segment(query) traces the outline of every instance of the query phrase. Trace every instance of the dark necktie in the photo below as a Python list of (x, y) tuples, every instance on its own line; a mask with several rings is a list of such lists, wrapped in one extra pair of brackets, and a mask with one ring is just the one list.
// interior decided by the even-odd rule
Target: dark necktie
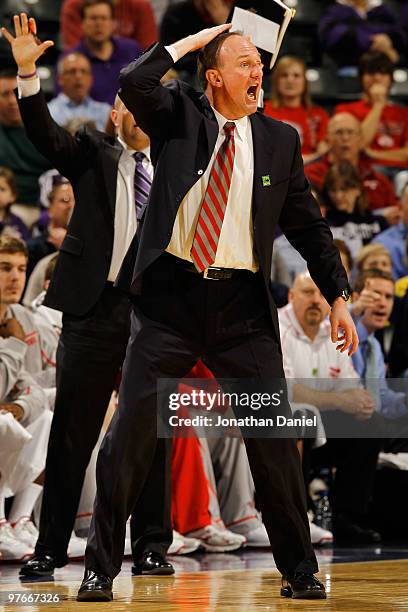
[(219, 149), (210, 173), (208, 184), (199, 215), (191, 250), (191, 257), (197, 270), (202, 271), (213, 264), (215, 259), (220, 235), (226, 209), (234, 164), (235, 150), (234, 132), (235, 122), (227, 122), (224, 126), (225, 139)]
[(142, 219), (145, 208), (147, 204), (151, 186), (151, 180), (149, 175), (143, 166), (142, 160), (146, 157), (144, 153), (140, 152), (136, 152), (133, 156), (136, 162), (134, 180), (136, 215), (138, 222)]

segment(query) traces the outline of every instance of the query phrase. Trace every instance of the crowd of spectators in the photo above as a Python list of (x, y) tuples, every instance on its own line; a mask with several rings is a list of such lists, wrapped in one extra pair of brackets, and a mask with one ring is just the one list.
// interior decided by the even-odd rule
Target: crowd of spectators
[[(331, 474), (323, 483), (332, 505), (332, 524), (319, 522), (315, 501), (310, 497), (311, 539), (316, 546), (333, 542), (360, 545), (382, 541), (375, 523), (370, 523), (372, 495), (381, 458), (407, 451), (408, 402), (404, 387), (395, 390), (391, 378), (408, 379), (408, 109), (392, 101), (394, 70), (408, 55), (408, 2), (402, 2), (399, 17), (384, 3), (361, 0), (341, 0), (330, 2), (318, 28), (322, 52), (334, 70), (358, 69), (361, 91), (356, 99), (325, 108), (312, 103), (304, 59), (291, 55), (282, 56), (265, 82), (265, 114), (292, 125), (299, 133), (307, 178), (332, 231), (354, 290), (350, 307), (358, 327), (361, 345), (353, 359), (337, 351), (330, 339), (329, 308), (309, 274), (304, 260), (283, 234), (275, 238), (271, 277), (279, 312), (285, 373), (290, 382), (292, 409), (318, 413), (323, 433), (311, 444), (305, 439), (300, 445), (307, 488), (323, 468)], [(65, 238), (75, 202), (73, 186), (40, 155), (26, 136), (15, 95), (16, 71), (12, 66), (0, 70), (0, 441), (0, 560), (22, 560), (32, 553), (38, 531), (35, 527), (55, 392), (55, 368), (62, 314), (41, 305)], [(79, 129), (114, 132), (109, 113), (116, 97), (119, 71), (158, 38), (166, 45), (208, 26), (225, 22), (232, 8), (228, 0), (185, 0), (169, 4), (158, 24), (150, 0), (64, 0), (61, 12), (61, 54), (55, 66), (55, 94), (47, 105), (54, 120), (73, 134)], [(268, 546), (266, 531), (256, 507), (256, 496), (243, 443), (232, 438), (212, 443), (196, 436), (175, 441), (172, 462), (174, 539), (170, 553), (187, 554), (201, 547), (209, 552), (230, 551), (245, 545)], [(82, 518), (92, 512), (96, 448), (91, 459), (80, 505)], [(195, 84), (196, 56), (190, 53), (178, 63), (172, 76)], [(73, 533), (68, 551), (69, 559), (83, 556), (85, 541)], [(211, 379), (212, 374), (200, 362), (189, 376)], [(353, 439), (334, 439), (329, 433), (340, 428), (353, 431)], [(385, 435), (364, 439), (363, 429), (376, 426)]]

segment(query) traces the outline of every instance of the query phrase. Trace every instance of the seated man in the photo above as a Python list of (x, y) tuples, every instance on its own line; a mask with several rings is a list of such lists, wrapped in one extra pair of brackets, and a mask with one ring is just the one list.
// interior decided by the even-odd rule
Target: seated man
[(89, 60), (91, 64), (93, 77), (93, 84), (89, 94), (96, 100), (113, 105), (118, 88), (118, 77), (121, 69), (141, 54), (141, 47), (136, 41), (113, 35), (115, 20), (115, 8), (112, 0), (84, 0), (81, 10), (83, 37), (78, 44), (70, 51), (78, 51), (84, 54)]
[(73, 208), (75, 204), (75, 198), (71, 183), (65, 179), (60, 179), (62, 180), (54, 185), (49, 195), (49, 207), (48, 214), (49, 220), (47, 228), (41, 235), (31, 239), (27, 242), (27, 246), (29, 254), (28, 271), (28, 277), (39, 261), (49, 255), (58, 251), (66, 235), (66, 231), (71, 217)]
[(389, 252), (391, 256), (394, 280), (396, 280), (408, 275), (408, 262), (406, 257), (408, 233), (408, 183), (403, 189), (400, 201), (402, 216), (401, 221), (396, 225), (380, 233), (373, 239), (373, 243), (384, 245)]
[(390, 224), (398, 222), (400, 215), (394, 190), (390, 181), (384, 176), (373, 169), (371, 161), (363, 154), (364, 142), (359, 121), (351, 113), (339, 113), (331, 118), (328, 125), (327, 140), (330, 148), (329, 152), (313, 162), (305, 165), (305, 174), (315, 188), (321, 193), (327, 171), (334, 164), (346, 159), (357, 167), (364, 187), (369, 210), (384, 216)]
[[(0, 70), (0, 165), (10, 168), (14, 173), (16, 178), (18, 197), (18, 204), (26, 206), (36, 207), (39, 194), (38, 179), (41, 174), (50, 168), (50, 164), (34, 147), (26, 135), (14, 91), (17, 85), (15, 68)], [(31, 218), (27, 220), (31, 223), (36, 219)], [(27, 221), (24, 216), (23, 221)]]
[[(16, 336), (5, 338), (0, 337), (0, 515), (0, 558), (5, 561), (22, 560), (31, 554), (34, 548), (36, 529), (30, 519), (34, 504), (42, 487), (36, 482), (44, 468), (48, 438), (52, 417), (44, 391), (24, 369), (24, 358), (26, 346), (23, 339)], [(14, 333), (19, 333), (18, 324), (14, 319), (10, 319), (3, 327), (7, 327), (9, 332), (16, 328)], [(5, 509), (5, 499), (14, 496), (7, 520)]]
[(363, 92), (362, 98), (355, 102), (338, 104), (334, 113), (350, 113), (360, 121), (365, 146), (369, 148), (369, 155), (380, 165), (406, 168), (408, 164), (408, 111), (405, 107), (391, 103), (389, 99), (391, 86), (393, 82), (394, 64), (386, 54), (376, 51), (372, 51), (362, 56), (359, 63), (359, 77)]
[[(374, 403), (368, 392), (362, 388), (357, 374), (348, 355), (337, 351), (331, 340), (328, 320), (329, 306), (308, 273), (306, 272), (297, 276), (289, 295), (289, 304), (279, 311), (285, 374), (288, 379), (296, 379), (292, 384), (292, 401), (303, 402), (316, 406), (320, 411), (325, 428), (330, 428), (334, 421), (346, 426), (351, 419), (354, 428), (358, 427), (358, 423), (369, 420), (373, 412)], [(376, 439), (356, 439), (328, 437), (327, 444), (312, 450), (310, 460), (315, 466), (328, 465), (337, 467), (331, 496), (333, 508), (333, 533), (335, 543), (347, 543), (356, 544), (380, 542), (380, 534), (363, 526), (364, 517), (367, 512), (372, 490), (380, 444)]]
[[(114, 0), (115, 10), (115, 34), (123, 37), (132, 39), (139, 43), (143, 49), (146, 49), (157, 40), (157, 31), (154, 13), (150, 0)], [(83, 33), (81, 23), (81, 9), (85, 0), (64, 0), (61, 10), (61, 33), (64, 49), (69, 49), (78, 43)]]
[(394, 303), (394, 282), (391, 274), (377, 269), (363, 271), (356, 280), (353, 295), (353, 300), (358, 299), (364, 289), (369, 288), (377, 298), (367, 305), (357, 324), (357, 328), (360, 340), (360, 345), (352, 358), (355, 369), (361, 378), (365, 380), (367, 388), (373, 387), (376, 401), (376, 410), (388, 423), (387, 432), (394, 432), (396, 436), (401, 436), (401, 425), (407, 424), (408, 408), (408, 397), (406, 393), (393, 390), (387, 383), (383, 355), (380, 344), (373, 334), (387, 325)]
[(109, 104), (95, 100), (90, 95), (93, 79), (91, 65), (89, 60), (83, 53), (75, 52), (67, 55), (60, 59), (57, 66), (58, 82), (61, 88), (61, 92), (49, 102), (48, 106), (52, 117), (60, 125), (65, 126), (68, 122), (74, 118), (88, 119), (94, 121), (97, 129), (104, 131), (111, 109)]

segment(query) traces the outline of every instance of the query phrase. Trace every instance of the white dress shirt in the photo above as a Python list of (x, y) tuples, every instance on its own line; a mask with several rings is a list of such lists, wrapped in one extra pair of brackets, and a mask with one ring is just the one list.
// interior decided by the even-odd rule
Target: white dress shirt
[[(278, 310), (284, 371), (287, 379), (295, 379), (311, 388), (321, 391), (339, 391), (349, 387), (354, 388), (360, 387), (360, 378), (355, 370), (351, 359), (346, 352), (342, 353), (336, 350), (336, 344), (331, 341), (331, 327), (328, 319), (323, 320), (316, 336), (313, 341), (305, 334), (293, 310), (292, 305), (288, 305)], [(349, 385), (345, 384), (346, 380), (350, 381)]]
[[(234, 121), (236, 128), (234, 132), (235, 142), (235, 156), (232, 176), (227, 205), (219, 239), (215, 260), (212, 266), (228, 268), (245, 269), (255, 272), (258, 270), (258, 263), (254, 252), (253, 241), (252, 200), (254, 163), (252, 131), (250, 119), (246, 116)], [(173, 228), (171, 240), (166, 250), (173, 255), (192, 262), (190, 253), (201, 207), (208, 183), (211, 170), (217, 153), (225, 138), (223, 128), (226, 122), (230, 121), (213, 108), (214, 113), (219, 127), (219, 133), (213, 153), (208, 165), (201, 176), (186, 195), (179, 208)], [(165, 47), (175, 62), (179, 58), (173, 45)]]
[[(235, 156), (232, 176), (227, 205), (219, 239), (215, 260), (212, 266), (227, 268), (246, 269), (254, 272), (258, 271), (258, 263), (255, 256), (253, 245), (252, 199), (253, 177), (253, 149), (251, 125), (247, 116), (234, 121), (236, 128), (234, 133), (235, 141)], [(209, 163), (202, 175), (186, 195), (180, 205), (173, 228), (171, 240), (166, 250), (170, 253), (180, 258), (192, 261), (190, 253), (201, 207), (208, 183), (211, 170), (217, 153), (225, 138), (223, 127), (228, 120), (213, 108), (219, 127), (219, 133), (214, 150)]]
[[(137, 227), (136, 210), (134, 186), (134, 178), (136, 162), (132, 156), (135, 152), (133, 149), (129, 148), (121, 138), (117, 138), (123, 149), (119, 160), (116, 189), (116, 199), (114, 225), (114, 236), (113, 249), (109, 273), (107, 280), (113, 282), (115, 281), (124, 258), (136, 231)], [(40, 79), (38, 78), (27, 80), (17, 78), (19, 97), (26, 97), (37, 94), (40, 89)], [(153, 168), (150, 158), (150, 146), (142, 151), (146, 156), (142, 162), (144, 167), (151, 178), (153, 175)]]

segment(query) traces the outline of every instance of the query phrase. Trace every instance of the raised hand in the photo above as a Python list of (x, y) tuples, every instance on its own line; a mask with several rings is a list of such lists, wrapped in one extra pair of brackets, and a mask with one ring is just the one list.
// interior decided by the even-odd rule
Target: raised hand
[(221, 33), (230, 29), (231, 27), (231, 23), (219, 25), (204, 29), (197, 33), (180, 40), (172, 45), (176, 49), (179, 59), (187, 53), (197, 50), (203, 47)]
[(42, 43), (36, 38), (37, 29), (34, 17), (29, 19), (24, 12), (19, 15), (14, 15), (13, 19), (15, 32), (15, 38), (8, 32), (6, 28), (1, 28), (3, 35), (11, 45), (12, 53), (18, 67), (20, 75), (35, 73), (35, 63), (40, 56), (50, 47), (54, 45), (53, 41), (49, 40)]

